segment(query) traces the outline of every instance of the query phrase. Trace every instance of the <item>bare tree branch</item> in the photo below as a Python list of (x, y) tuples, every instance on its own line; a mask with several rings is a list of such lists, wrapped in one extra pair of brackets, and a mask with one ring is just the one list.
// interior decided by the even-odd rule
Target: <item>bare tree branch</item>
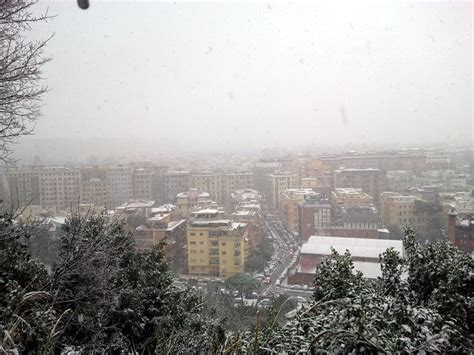
[(52, 59), (44, 55), (44, 47), (52, 37), (39, 41), (33, 41), (26, 38), (24, 33), (31, 29), (31, 23), (45, 21), (51, 18), (47, 10), (42, 14), (38, 15), (33, 12), (32, 8), (38, 0), (0, 0), (0, 161), (7, 162), (12, 162), (12, 151), (11, 146), (16, 143), (19, 137), (31, 134), (36, 120), (40, 117), (41, 98), (48, 88), (43, 84), (42, 69), (43, 65)]

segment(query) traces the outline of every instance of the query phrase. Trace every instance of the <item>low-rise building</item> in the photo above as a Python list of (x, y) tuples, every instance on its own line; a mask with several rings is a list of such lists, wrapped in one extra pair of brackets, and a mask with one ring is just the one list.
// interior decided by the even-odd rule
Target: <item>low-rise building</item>
[(380, 262), (379, 256), (385, 252), (388, 248), (392, 248), (404, 257), (403, 242), (400, 240), (387, 240), (375, 239), (353, 238), (345, 238), (325, 236), (311, 236), (306, 243), (302, 244), (298, 265), (296, 271), (288, 277), (288, 282), (295, 284), (304, 284), (311, 285), (314, 281), (317, 287), (317, 279), (315, 282), (315, 272), (322, 259), (331, 255), (333, 247), (341, 256), (348, 250), (351, 254), (355, 271), (360, 271), (365, 278), (375, 279), (381, 275)]
[(448, 214), (448, 238), (450, 242), (461, 250), (468, 253), (473, 254), (474, 252), (474, 214), (458, 215), (458, 212), (453, 211)]
[(313, 196), (305, 200), (300, 203), (298, 208), (299, 222), (299, 230), (298, 232), (300, 241), (303, 242), (307, 241), (310, 236), (319, 233), (325, 233), (331, 224), (331, 205), (328, 199), (316, 196)]
[(331, 195), (331, 201), (333, 206), (336, 207), (350, 208), (356, 206), (362, 205), (373, 204), (373, 197), (371, 196), (360, 188), (353, 188), (350, 187), (346, 188), (335, 188)]
[(393, 192), (383, 192), (381, 195), (381, 221), (385, 226), (394, 225), (399, 227), (403, 227), (408, 225), (416, 228), (416, 227), (425, 224), (425, 216), (417, 207), (424, 202), (424, 201), (413, 195), (403, 195)]

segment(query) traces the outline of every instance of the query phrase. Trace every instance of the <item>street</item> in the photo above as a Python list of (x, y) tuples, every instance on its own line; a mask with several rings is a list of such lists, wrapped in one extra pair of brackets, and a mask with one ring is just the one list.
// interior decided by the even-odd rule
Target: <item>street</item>
[(313, 291), (295, 290), (277, 285), (277, 282), (281, 277), (287, 267), (292, 263), (293, 255), (292, 249), (296, 249), (296, 243), (290, 239), (294, 238), (283, 228), (280, 216), (263, 213), (264, 225), (264, 231), (270, 234), (273, 240), (275, 249), (274, 254), (280, 262), (270, 276), (270, 284), (264, 285), (259, 295), (262, 297), (271, 293), (286, 294), (292, 297), (301, 297), (308, 298), (312, 295)]

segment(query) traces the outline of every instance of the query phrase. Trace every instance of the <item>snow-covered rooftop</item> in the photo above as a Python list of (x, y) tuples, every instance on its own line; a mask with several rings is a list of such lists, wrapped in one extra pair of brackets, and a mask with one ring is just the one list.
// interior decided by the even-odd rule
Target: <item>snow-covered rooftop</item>
[(322, 255), (322, 256), (331, 254), (331, 246), (340, 254), (343, 254), (347, 250), (349, 250), (353, 258), (369, 258), (378, 259), (380, 254), (384, 253), (389, 248), (393, 248), (403, 256), (403, 244), (401, 240), (390, 240), (358, 238), (330, 237), (332, 236), (311, 236), (306, 243), (302, 245), (300, 253), (305, 254)]

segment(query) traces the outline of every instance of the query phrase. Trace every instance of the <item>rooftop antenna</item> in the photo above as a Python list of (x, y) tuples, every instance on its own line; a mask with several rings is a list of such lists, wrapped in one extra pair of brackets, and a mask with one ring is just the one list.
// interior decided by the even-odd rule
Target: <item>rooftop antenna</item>
[(89, 8), (89, 0), (77, 0), (78, 5), (81, 9), (85, 10)]

